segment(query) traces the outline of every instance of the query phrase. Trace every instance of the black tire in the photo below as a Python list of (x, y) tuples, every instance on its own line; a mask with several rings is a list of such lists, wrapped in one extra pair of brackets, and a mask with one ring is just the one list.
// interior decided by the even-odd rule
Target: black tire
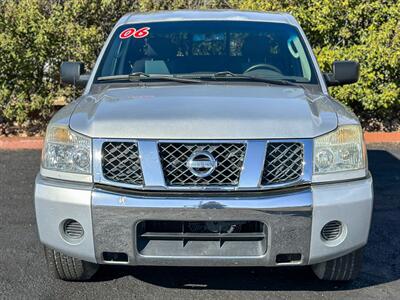
[(50, 273), (53, 278), (59, 279), (67, 281), (83, 281), (88, 280), (95, 274), (99, 267), (99, 265), (68, 256), (62, 253), (55, 250), (49, 248), (45, 246), (44, 248), (48, 269)]
[(350, 281), (356, 279), (362, 267), (363, 253), (363, 247), (346, 255), (329, 261), (316, 264), (312, 266), (313, 271), (318, 278), (322, 280), (337, 281)]

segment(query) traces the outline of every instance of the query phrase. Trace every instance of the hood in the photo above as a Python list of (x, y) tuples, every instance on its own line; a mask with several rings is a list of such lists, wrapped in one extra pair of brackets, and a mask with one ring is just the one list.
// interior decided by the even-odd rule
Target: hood
[(166, 139), (255, 139), (278, 138), (312, 138), (333, 130), (337, 127), (337, 117), (330, 100), (322, 94), (312, 94), (298, 87), (277, 86), (187, 85), (170, 85), (151, 87), (108, 87), (100, 94), (88, 95), (83, 97), (77, 105), (70, 119), (70, 127), (74, 130), (91, 137), (106, 138)]

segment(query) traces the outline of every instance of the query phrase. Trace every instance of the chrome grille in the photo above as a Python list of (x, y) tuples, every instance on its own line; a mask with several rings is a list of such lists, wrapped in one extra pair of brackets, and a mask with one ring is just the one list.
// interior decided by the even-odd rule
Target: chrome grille
[[(159, 149), (160, 157), (165, 179), (167, 185), (172, 186), (234, 186), (238, 185), (243, 163), (246, 146), (242, 143), (219, 143), (213, 144), (191, 143), (159, 143)], [(189, 169), (187, 165), (188, 158), (196, 151), (207, 151), (214, 157), (217, 162), (217, 166), (211, 174), (205, 177), (199, 177), (193, 174)]]
[(102, 168), (103, 176), (108, 180), (120, 183), (136, 185), (143, 185), (143, 177), (141, 167), (137, 143), (133, 142), (104, 142), (102, 148)]
[(262, 182), (263, 185), (285, 183), (297, 180), (302, 176), (304, 162), (303, 146), (301, 143), (281, 142), (269, 142), (267, 146)]

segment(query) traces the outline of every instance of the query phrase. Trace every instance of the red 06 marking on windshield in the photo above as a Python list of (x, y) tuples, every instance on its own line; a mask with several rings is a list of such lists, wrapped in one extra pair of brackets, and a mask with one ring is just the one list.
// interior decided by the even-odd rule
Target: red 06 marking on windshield
[(132, 37), (139, 39), (139, 38), (143, 38), (149, 35), (149, 33), (150, 27), (145, 27), (138, 29), (132, 28), (128, 28), (122, 31), (119, 36), (121, 40), (122, 39), (126, 39)]

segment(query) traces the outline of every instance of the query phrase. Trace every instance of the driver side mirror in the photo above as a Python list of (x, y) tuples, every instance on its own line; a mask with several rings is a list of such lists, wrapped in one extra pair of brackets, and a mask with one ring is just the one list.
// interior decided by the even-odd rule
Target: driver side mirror
[(324, 78), (327, 86), (340, 86), (357, 82), (359, 78), (359, 74), (360, 66), (358, 62), (352, 61), (335, 61), (333, 64), (333, 73), (324, 73)]
[(81, 87), (85, 87), (86, 83), (88, 82), (89, 76), (88, 74), (85, 74), (85, 71), (84, 64), (80, 62), (63, 62), (61, 65), (61, 81), (66, 84), (71, 84), (75, 86)]

